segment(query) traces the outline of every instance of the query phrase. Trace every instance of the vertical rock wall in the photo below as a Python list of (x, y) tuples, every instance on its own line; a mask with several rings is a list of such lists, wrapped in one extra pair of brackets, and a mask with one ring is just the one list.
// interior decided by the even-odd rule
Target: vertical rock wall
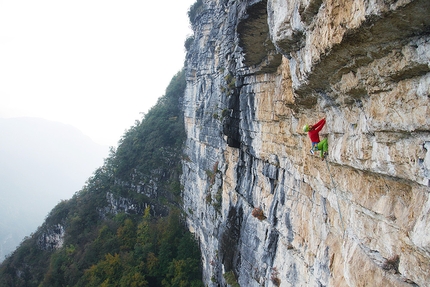
[[(430, 2), (426, 0), (356, 1), (286, 0), (206, 1), (194, 20), (194, 41), (187, 55), (187, 87), (184, 102), (187, 141), (183, 166), (184, 204), (190, 228), (200, 240), (203, 257), (204, 277), (207, 286), (227, 286), (226, 273), (243, 286), (428, 286), (430, 281), (430, 108)], [(329, 140), (329, 154), (327, 162), (309, 154), (310, 142), (301, 129), (304, 124), (311, 124), (326, 116), (327, 123), (322, 132)], [(259, 219), (252, 212), (259, 207), (265, 215)]]

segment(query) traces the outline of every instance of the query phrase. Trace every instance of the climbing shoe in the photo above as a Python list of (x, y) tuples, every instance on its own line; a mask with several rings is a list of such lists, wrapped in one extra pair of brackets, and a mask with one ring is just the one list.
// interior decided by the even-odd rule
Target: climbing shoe
[(321, 159), (322, 159), (323, 162), (328, 154), (328, 152), (324, 152)]
[(310, 151), (311, 155), (314, 155), (314, 152), (312, 148)]

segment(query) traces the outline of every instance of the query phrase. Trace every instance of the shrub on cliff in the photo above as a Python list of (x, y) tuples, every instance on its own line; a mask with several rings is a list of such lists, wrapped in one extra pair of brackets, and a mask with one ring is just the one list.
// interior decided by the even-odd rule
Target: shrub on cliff
[(194, 26), (196, 23), (196, 18), (199, 13), (203, 10), (203, 1), (201, 0), (197, 0), (190, 8), (188, 12), (188, 16), (191, 24)]
[(194, 42), (195, 38), (194, 40), (194, 36), (191, 36), (187, 38), (184, 43), (184, 48), (185, 46), (186, 51), (189, 51), (191, 47)]
[(255, 207), (252, 211), (252, 216), (258, 218), (259, 220), (263, 220), (266, 219), (266, 216), (264, 215), (263, 210), (259, 207)]
[(233, 271), (232, 270), (228, 272), (223, 274), (224, 279), (225, 279), (227, 284), (233, 287), (240, 287), (240, 286), (237, 281), (236, 277)]

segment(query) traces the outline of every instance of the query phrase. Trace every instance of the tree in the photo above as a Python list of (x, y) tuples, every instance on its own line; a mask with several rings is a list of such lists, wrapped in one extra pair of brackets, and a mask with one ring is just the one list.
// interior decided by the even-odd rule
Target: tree
[(142, 220), (139, 224), (137, 230), (136, 241), (135, 252), (139, 257), (146, 258), (150, 252), (155, 250), (156, 242), (156, 237), (155, 226), (152, 226), (151, 220), (150, 207), (148, 206), (145, 210), (143, 215)]
[(120, 249), (123, 251), (129, 251), (133, 249), (136, 241), (136, 233), (135, 226), (132, 220), (130, 219), (126, 219), (123, 225), (119, 227), (117, 233), (118, 239), (121, 244)]

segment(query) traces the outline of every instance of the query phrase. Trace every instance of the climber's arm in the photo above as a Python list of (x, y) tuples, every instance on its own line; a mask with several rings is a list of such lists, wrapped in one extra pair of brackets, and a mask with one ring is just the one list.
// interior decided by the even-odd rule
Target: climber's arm
[(326, 122), (325, 118), (322, 119), (317, 123), (314, 125), (313, 126), (314, 130), (318, 132), (323, 128)]

